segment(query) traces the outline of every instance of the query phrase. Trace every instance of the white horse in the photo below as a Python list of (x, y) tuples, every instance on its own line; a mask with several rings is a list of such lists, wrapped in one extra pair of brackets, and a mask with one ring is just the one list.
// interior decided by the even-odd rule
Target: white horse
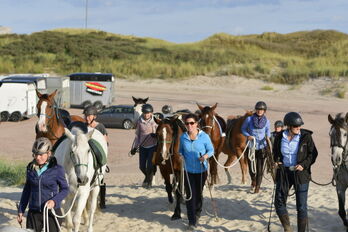
[(89, 205), (88, 232), (93, 232), (93, 221), (94, 215), (97, 205), (97, 198), (100, 190), (99, 186), (104, 174), (105, 174), (106, 164), (102, 168), (102, 173), (97, 172), (96, 178), (93, 178), (96, 172), (93, 165), (93, 158), (88, 141), (92, 138), (99, 142), (107, 157), (107, 143), (103, 135), (97, 130), (89, 128), (89, 132), (85, 133), (78, 127), (72, 127), (71, 131), (65, 128), (65, 134), (67, 137), (57, 148), (55, 152), (55, 156), (59, 164), (65, 168), (66, 177), (69, 184), (70, 192), (67, 198), (63, 202), (64, 208), (68, 209), (71, 205), (76, 192), (77, 196), (74, 206), (75, 210), (73, 218), (70, 212), (67, 214), (66, 221), (68, 231), (79, 231), (82, 213), (86, 206), (87, 200)]

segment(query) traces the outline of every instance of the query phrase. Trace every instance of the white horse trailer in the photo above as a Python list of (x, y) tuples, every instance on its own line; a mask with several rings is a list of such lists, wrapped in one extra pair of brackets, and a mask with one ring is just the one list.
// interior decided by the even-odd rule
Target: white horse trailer
[(19, 121), (24, 118), (29, 118), (37, 114), (36, 106), (37, 102), (36, 90), (35, 92), (36, 86), (33, 81), (19, 80), (2, 80), (0, 83), (0, 113), (1, 121), (8, 121), (6, 120), (15, 121)]
[(75, 73), (70, 75), (70, 100), (71, 106), (76, 107), (80, 107), (85, 108), (93, 104), (98, 110), (106, 106), (111, 105), (113, 98), (113, 87), (115, 79), (111, 73)]
[(39, 92), (44, 94), (47, 93), (47, 84), (46, 77), (40, 76), (26, 76), (22, 74), (18, 74), (20, 75), (11, 75), (3, 79), (4, 80), (22, 81), (30, 81), (35, 83), (36, 87), (37, 88)]

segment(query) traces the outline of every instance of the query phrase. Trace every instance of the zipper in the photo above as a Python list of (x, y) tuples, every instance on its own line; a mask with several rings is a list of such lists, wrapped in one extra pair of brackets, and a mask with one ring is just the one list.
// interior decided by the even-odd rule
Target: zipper
[(41, 211), (41, 179), (42, 175), (40, 175), (39, 178), (39, 201), (40, 213)]

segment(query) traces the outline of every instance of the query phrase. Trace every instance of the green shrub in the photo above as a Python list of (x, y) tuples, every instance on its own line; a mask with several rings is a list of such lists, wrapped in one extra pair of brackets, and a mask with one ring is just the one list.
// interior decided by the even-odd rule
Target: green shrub
[(270, 91), (270, 90), (274, 90), (272, 86), (266, 85), (262, 87), (261, 86), (261, 90)]
[(8, 185), (21, 185), (25, 183), (26, 175), (26, 166), (23, 164), (9, 164), (8, 162), (2, 161), (0, 159), (0, 180), (1, 180)]

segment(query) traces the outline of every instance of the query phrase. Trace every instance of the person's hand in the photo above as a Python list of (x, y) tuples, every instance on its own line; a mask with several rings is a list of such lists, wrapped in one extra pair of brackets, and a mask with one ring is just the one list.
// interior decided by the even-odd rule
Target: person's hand
[(47, 208), (50, 209), (54, 208), (55, 204), (56, 203), (52, 200), (48, 200), (46, 204), (47, 204)]
[(135, 155), (137, 151), (137, 148), (133, 148), (132, 150), (131, 148), (131, 155)]
[(17, 219), (18, 223), (22, 226), (23, 218), (23, 213), (18, 213)]
[(303, 171), (305, 169), (299, 164), (295, 166), (295, 170), (299, 171)]
[(273, 169), (278, 169), (281, 164), (282, 166), (282, 162), (275, 162), (273, 166), (275, 168)]
[(200, 161), (202, 162), (207, 159), (208, 159), (209, 155), (208, 157), (208, 154), (206, 154), (200, 157), (199, 158)]
[(252, 136), (248, 136), (247, 139), (249, 140), (253, 140), (255, 138)]
[(158, 136), (154, 133), (152, 133), (149, 135), (153, 138), (156, 138)]

